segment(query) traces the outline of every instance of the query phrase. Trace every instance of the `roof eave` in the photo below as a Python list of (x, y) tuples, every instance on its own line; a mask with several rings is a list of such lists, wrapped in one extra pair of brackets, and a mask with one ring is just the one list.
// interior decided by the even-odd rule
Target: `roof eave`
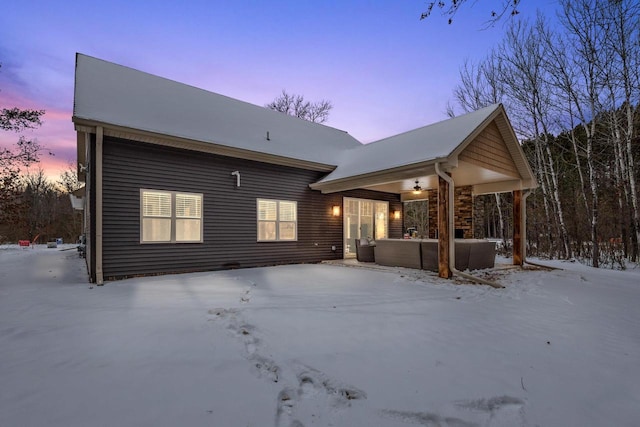
[(229, 146), (213, 142), (201, 141), (125, 127), (95, 120), (73, 116), (72, 120), (77, 132), (95, 133), (95, 128), (99, 126), (103, 127), (105, 136), (126, 139), (158, 145), (231, 157), (309, 170), (324, 172), (332, 172), (337, 166), (332, 165), (249, 150)]
[(442, 163), (445, 170), (453, 166), (448, 158), (437, 158), (421, 162), (357, 175), (328, 181), (320, 181), (309, 185), (311, 189), (320, 191), (323, 193), (332, 193), (379, 185), (406, 179), (411, 179), (416, 176), (431, 175), (435, 175), (435, 163)]

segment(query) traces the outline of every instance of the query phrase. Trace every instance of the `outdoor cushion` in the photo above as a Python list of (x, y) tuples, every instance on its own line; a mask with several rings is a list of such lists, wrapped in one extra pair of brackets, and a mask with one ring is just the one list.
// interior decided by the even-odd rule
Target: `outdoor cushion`
[[(356, 257), (359, 262), (375, 262), (375, 245), (370, 245), (368, 239), (356, 239)], [(366, 244), (362, 244), (362, 240), (366, 242)]]

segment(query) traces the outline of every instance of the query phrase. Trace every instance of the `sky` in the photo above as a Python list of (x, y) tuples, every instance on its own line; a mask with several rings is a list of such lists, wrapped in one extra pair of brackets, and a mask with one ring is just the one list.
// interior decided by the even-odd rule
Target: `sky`
[[(470, 2), (456, 14), (452, 25), (437, 11), (427, 20), (419, 20), (429, 1), (422, 0), (386, 1), (248, 1), (187, 0), (178, 2), (120, 1), (24, 1), (14, 2), (0, 16), (0, 108), (15, 107), (46, 110), (41, 128), (21, 133), (28, 138), (35, 138), (53, 154), (42, 153), (40, 165), (47, 176), (55, 180), (76, 161), (75, 134), (72, 123), (75, 53), (79, 52), (261, 106), (271, 101), (283, 91), (303, 95), (309, 101), (330, 100), (334, 106), (326, 125), (347, 131), (363, 144), (446, 119), (446, 107), (458, 82), (458, 72), (465, 60), (478, 60), (497, 44), (506, 30), (506, 20), (488, 28), (486, 24), (492, 9), (501, 4), (498, 0)], [(519, 17), (534, 19), (536, 8), (551, 16), (557, 7), (556, 0), (523, 1)], [(18, 140), (19, 134), (0, 131), (0, 147), (9, 147)]]

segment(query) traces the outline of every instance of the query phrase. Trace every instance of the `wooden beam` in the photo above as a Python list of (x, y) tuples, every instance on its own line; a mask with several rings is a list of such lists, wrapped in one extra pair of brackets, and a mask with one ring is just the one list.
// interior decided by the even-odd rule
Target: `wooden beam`
[(513, 265), (523, 265), (523, 241), (522, 237), (523, 235), (522, 230), (523, 224), (523, 210), (525, 207), (522, 202), (522, 190), (514, 190), (513, 193)]
[(449, 234), (448, 219), (450, 214), (448, 206), (449, 199), (448, 184), (443, 178), (438, 177), (438, 269), (439, 277), (446, 278), (450, 278), (452, 275), (449, 265)]

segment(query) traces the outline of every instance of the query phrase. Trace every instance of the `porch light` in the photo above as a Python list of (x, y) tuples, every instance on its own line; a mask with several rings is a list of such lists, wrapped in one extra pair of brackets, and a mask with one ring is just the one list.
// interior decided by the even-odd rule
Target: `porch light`
[(340, 206), (338, 205), (334, 205), (332, 208), (332, 215), (335, 217), (339, 217), (340, 215)]
[(400, 211), (399, 210), (395, 210), (393, 213), (393, 218), (397, 220), (400, 219), (401, 215)]
[(418, 180), (415, 181), (416, 185), (413, 188), (413, 189), (412, 193), (416, 195), (421, 194), (422, 190), (418, 182)]

